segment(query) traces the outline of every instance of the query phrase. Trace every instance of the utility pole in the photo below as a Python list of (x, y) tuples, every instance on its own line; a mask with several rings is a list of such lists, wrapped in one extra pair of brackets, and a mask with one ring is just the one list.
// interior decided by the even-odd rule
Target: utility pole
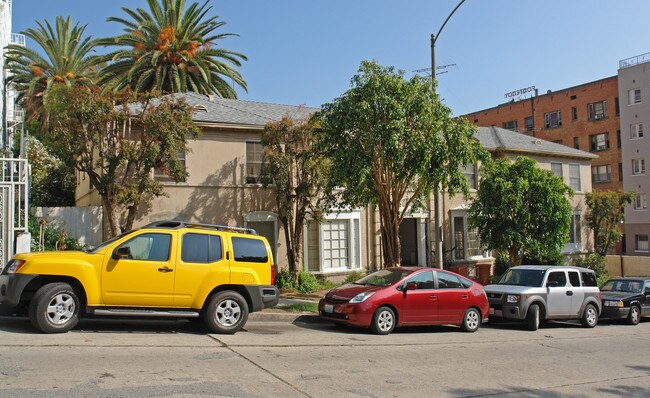
[[(442, 195), (440, 189), (440, 185), (436, 184), (434, 195), (435, 227), (436, 231), (435, 236), (435, 253), (436, 257), (435, 266), (441, 269), (443, 268), (444, 258), (443, 254), (442, 223)], [(437, 39), (438, 39), (441, 32), (457, 9), (465, 2), (465, 0), (461, 0), (448, 16), (438, 31), (436, 35), (431, 34), (431, 68), (432, 88), (435, 94), (436, 90), (436, 81), (435, 44)]]

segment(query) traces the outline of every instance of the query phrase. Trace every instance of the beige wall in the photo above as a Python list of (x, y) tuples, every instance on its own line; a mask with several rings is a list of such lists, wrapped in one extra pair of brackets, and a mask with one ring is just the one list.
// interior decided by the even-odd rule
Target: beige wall
[(637, 276), (650, 277), (650, 257), (644, 256), (626, 256), (608, 255), (606, 258), (606, 264), (610, 276)]

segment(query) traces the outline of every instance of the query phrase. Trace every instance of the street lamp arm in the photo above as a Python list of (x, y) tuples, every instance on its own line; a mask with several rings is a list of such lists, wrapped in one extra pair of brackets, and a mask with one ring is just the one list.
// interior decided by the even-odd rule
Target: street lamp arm
[(456, 11), (465, 1), (466, 0), (461, 0), (448, 16), (440, 28), (436, 35), (432, 35), (432, 40), (434, 44), (443, 29), (452, 16)]

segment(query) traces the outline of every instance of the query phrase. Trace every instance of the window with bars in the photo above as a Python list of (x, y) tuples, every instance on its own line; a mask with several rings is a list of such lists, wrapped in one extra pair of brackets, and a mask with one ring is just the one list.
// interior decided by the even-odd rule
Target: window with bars
[(607, 106), (607, 100), (598, 102), (588, 104), (588, 120), (598, 120), (603, 119), (608, 117)]
[(551, 112), (545, 113), (545, 128), (553, 128), (558, 127), (562, 125), (562, 122), (561, 111), (553, 111), (555, 112)]

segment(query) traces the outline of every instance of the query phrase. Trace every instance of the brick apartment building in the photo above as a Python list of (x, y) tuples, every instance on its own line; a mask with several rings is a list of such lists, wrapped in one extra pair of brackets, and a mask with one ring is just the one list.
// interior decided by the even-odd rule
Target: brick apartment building
[(538, 138), (594, 153), (599, 158), (592, 160), (592, 186), (594, 190), (608, 190), (623, 189), (622, 156), (620, 131), (618, 77), (614, 76), (572, 87), (520, 100), (513, 100), (495, 107), (471, 113), (466, 116), (470, 122), (478, 126), (497, 126), (531, 135)]

